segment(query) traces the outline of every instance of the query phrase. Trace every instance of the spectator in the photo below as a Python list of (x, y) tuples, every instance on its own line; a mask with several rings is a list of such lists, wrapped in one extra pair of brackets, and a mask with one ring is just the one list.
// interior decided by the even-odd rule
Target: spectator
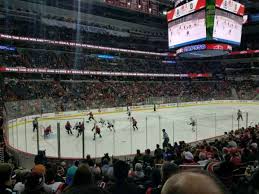
[(197, 162), (199, 165), (206, 166), (208, 164), (209, 160), (207, 160), (206, 154), (204, 152), (200, 152), (199, 155), (199, 161)]
[(154, 164), (154, 161), (152, 155), (151, 157), (151, 153), (150, 149), (146, 149), (148, 150), (145, 150), (145, 155), (143, 157), (143, 167), (146, 168), (147, 166), (151, 166), (151, 168)]
[(1, 165), (0, 163), (0, 193), (3, 194), (12, 194), (12, 180), (11, 182), (12, 169), (11, 165), (10, 165), (6, 163), (2, 163)]
[(78, 168), (76, 165), (71, 166), (70, 168), (68, 168), (66, 176), (66, 182), (64, 182), (68, 185), (71, 185), (73, 180), (73, 178)]
[(133, 183), (129, 183), (127, 180), (128, 176), (129, 168), (128, 164), (123, 161), (117, 161), (114, 165), (114, 173), (115, 183), (110, 185), (107, 189), (107, 190), (113, 194), (122, 194), (120, 193), (127, 194), (139, 194), (140, 191), (138, 187)]
[(55, 177), (55, 181), (58, 182), (65, 182), (64, 178), (65, 176), (65, 171), (63, 167), (61, 166), (57, 166), (57, 171)]
[(169, 177), (177, 172), (178, 172), (179, 168), (177, 165), (171, 162), (165, 162), (162, 166), (162, 184), (164, 184)]
[(133, 165), (135, 168), (135, 164), (138, 163), (142, 163), (143, 161), (143, 156), (140, 151), (139, 149), (138, 149), (136, 154), (133, 160)]
[(148, 189), (146, 194), (161, 194), (161, 191), (163, 186), (169, 177), (178, 172), (179, 169), (177, 165), (173, 163), (167, 162), (165, 162), (162, 166), (162, 178), (161, 185), (156, 186), (150, 189)]
[(102, 165), (103, 165), (103, 161), (106, 159), (108, 162), (109, 163), (111, 159), (110, 158), (109, 154), (107, 153), (105, 153), (101, 160), (102, 161)]
[(60, 181), (61, 182), (56, 182), (55, 180), (56, 174), (55, 176), (55, 172), (53, 168), (47, 168), (45, 179), (45, 181), (48, 186), (49, 187), (50, 187), (53, 193), (57, 193), (55, 192), (59, 189), (58, 188), (64, 183)]
[(161, 174), (159, 169), (155, 168), (152, 171), (152, 180), (151, 184), (147, 189), (146, 194), (159, 194), (161, 190)]
[(226, 190), (215, 178), (208, 175), (203, 172), (191, 172), (185, 171), (187, 172), (181, 172), (174, 175), (169, 178), (163, 186), (161, 194), (192, 194), (196, 193), (203, 194), (226, 194), (227, 192)]
[(236, 150), (231, 150), (231, 156), (230, 161), (236, 168), (241, 165), (241, 157), (239, 152), (237, 151), (239, 150), (234, 149)]
[(159, 144), (156, 144), (156, 148), (154, 152), (155, 159), (160, 160), (158, 159), (162, 159), (163, 155), (163, 150), (161, 149)]
[(77, 159), (74, 163), (74, 166), (78, 168), (80, 163)]
[(88, 156), (87, 154), (86, 159), (87, 160), (83, 160), (83, 163), (88, 164), (90, 166), (94, 166), (94, 162), (89, 154)]
[(231, 158), (231, 156), (232, 155), (228, 154), (224, 157), (224, 161), (219, 164), (219, 168), (216, 168), (214, 171), (214, 172), (217, 176), (225, 185), (226, 186), (229, 188), (231, 187), (233, 179), (233, 173), (234, 167), (233, 163), (230, 162)]
[(17, 173), (17, 180), (15, 185), (14, 186), (13, 190), (19, 194), (20, 194), (24, 191), (25, 187), (25, 184), (26, 178), (30, 173), (30, 171), (26, 170), (18, 170)]
[(64, 170), (64, 174), (68, 173), (67, 172), (67, 165), (65, 161), (62, 161), (60, 164), (60, 165), (63, 169)]
[(27, 177), (25, 183), (25, 188), (22, 194), (52, 194), (52, 189), (45, 184), (45, 179), (43, 175), (35, 172), (31, 172)]
[(36, 155), (34, 161), (35, 165), (39, 164), (46, 165), (47, 164), (47, 160), (46, 156), (45, 151), (39, 151), (38, 155)]
[(135, 170), (133, 174), (134, 174), (134, 178), (139, 179), (143, 179), (145, 175), (143, 171), (142, 166), (140, 163), (136, 163), (135, 168)]
[(64, 190), (64, 194), (82, 193), (83, 193), (83, 190), (89, 186), (93, 185), (94, 183), (93, 176), (89, 167), (84, 164), (77, 169), (75, 174), (73, 178), (72, 184)]
[(103, 161), (102, 169), (101, 167), (102, 173), (103, 175), (107, 175), (107, 174), (109, 167), (109, 163), (107, 158), (106, 157)]
[[(75, 189), (75, 192), (72, 194), (110, 194), (110, 193), (106, 191), (101, 188), (94, 185), (90, 185), (86, 187), (80, 187), (80, 190)], [(65, 194), (68, 192), (63, 193)]]
[(165, 148), (165, 152), (163, 153), (163, 157), (165, 161), (172, 161), (174, 156), (174, 154), (170, 146), (170, 144), (167, 145), (169, 146)]
[(45, 176), (46, 172), (46, 167), (45, 166), (41, 164), (39, 164), (35, 165), (32, 169), (32, 172)]
[(184, 162), (182, 163), (187, 164), (196, 164), (194, 160), (194, 158), (193, 154), (189, 151), (185, 151), (183, 152), (183, 156)]
[(231, 138), (230, 138), (228, 143), (229, 147), (230, 147), (233, 148), (231, 147), (236, 148), (237, 147), (237, 143)]
[(114, 170), (114, 166), (113, 168), (114, 165), (118, 160), (114, 158), (113, 157), (112, 164), (113, 165), (110, 165), (107, 171), (107, 175), (112, 181), (114, 178), (113, 176), (114, 172), (113, 174)]
[(248, 189), (249, 193), (250, 194), (257, 194), (259, 191), (259, 184), (258, 186), (259, 178), (259, 169), (257, 169), (253, 175), (250, 182), (250, 186), (249, 184), (250, 188)]

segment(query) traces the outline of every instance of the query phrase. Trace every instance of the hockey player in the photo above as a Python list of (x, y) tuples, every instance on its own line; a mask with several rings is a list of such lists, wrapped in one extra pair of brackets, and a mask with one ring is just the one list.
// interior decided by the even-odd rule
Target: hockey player
[(132, 125), (134, 132), (137, 128), (138, 131), (137, 122), (135, 119), (135, 118), (132, 117)]
[(100, 118), (99, 122), (102, 126), (103, 128), (105, 125), (105, 120), (101, 118)]
[(109, 120), (107, 123), (107, 127), (110, 131), (114, 130), (115, 132), (114, 127), (114, 126)]
[(156, 104), (154, 104), (154, 109), (153, 107), (155, 113), (156, 111)]
[(51, 125), (48, 126), (48, 127), (44, 129), (44, 138), (48, 136), (49, 136), (52, 131), (51, 129)]
[(93, 129), (92, 127), (92, 131), (94, 131), (94, 136), (93, 140), (95, 140), (96, 136), (97, 133), (101, 139), (102, 138), (101, 133), (100, 127), (95, 123)]
[(192, 131), (195, 132), (196, 121), (191, 117), (190, 119), (190, 123), (188, 124), (192, 127)]
[(67, 133), (73, 135), (72, 131), (71, 130), (72, 127), (71, 126), (70, 122), (68, 120), (65, 126), (65, 130), (66, 128)]
[(237, 119), (239, 122), (241, 118), (243, 122), (243, 120), (242, 113), (240, 109), (239, 109), (237, 113)]
[(35, 130), (38, 130), (38, 121), (37, 116), (33, 121), (33, 132), (35, 132)]
[(79, 128), (79, 123), (77, 121), (73, 128), (73, 130), (77, 130), (78, 132)]
[(83, 132), (85, 128), (84, 125), (84, 123), (79, 122), (78, 133), (77, 137), (79, 137)]
[(165, 129), (162, 129), (163, 135), (163, 140), (164, 138), (163, 145), (163, 149), (165, 149), (167, 147), (169, 142), (169, 138), (168, 134), (167, 134)]
[(95, 120), (94, 117), (93, 113), (91, 112), (90, 112), (86, 115), (90, 115), (89, 116), (88, 120), (91, 121), (91, 120)]
[(131, 111), (129, 107), (128, 108), (127, 113), (129, 119), (131, 116)]

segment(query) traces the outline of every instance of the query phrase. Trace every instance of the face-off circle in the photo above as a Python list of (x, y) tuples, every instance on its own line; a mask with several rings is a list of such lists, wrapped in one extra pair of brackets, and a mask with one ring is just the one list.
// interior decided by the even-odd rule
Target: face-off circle
[(229, 44), (213, 43), (203, 43), (205, 44), (201, 44), (189, 46), (184, 47), (177, 50), (176, 51), (176, 56), (182, 58), (188, 58), (186, 59), (193, 58), (205, 58), (212, 57), (221, 56), (229, 54), (232, 50), (232, 46), (228, 45)]

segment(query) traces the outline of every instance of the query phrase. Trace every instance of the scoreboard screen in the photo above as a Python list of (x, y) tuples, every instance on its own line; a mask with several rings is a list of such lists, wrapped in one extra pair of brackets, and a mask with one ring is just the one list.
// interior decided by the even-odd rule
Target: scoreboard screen
[(168, 36), (169, 48), (175, 48), (195, 43), (206, 40), (206, 29), (205, 14), (205, 10), (200, 11), (183, 17), (179, 19), (171, 21), (168, 25)]
[(240, 45), (241, 40), (242, 30), (243, 17), (224, 11), (217, 9), (216, 9), (214, 22), (213, 37), (214, 40), (223, 42), (236, 45)]

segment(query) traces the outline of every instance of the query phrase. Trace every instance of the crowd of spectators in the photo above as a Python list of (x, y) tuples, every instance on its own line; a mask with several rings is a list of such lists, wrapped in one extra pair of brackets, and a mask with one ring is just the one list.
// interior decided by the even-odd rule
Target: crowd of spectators
[(101, 102), (105, 105), (113, 104), (115, 106), (124, 105), (122, 103), (130, 105), (138, 103), (144, 103), (151, 97), (170, 98), (175, 99), (177, 96), (180, 101), (184, 101), (188, 100), (193, 101), (219, 99), (230, 99), (234, 97), (231, 91), (232, 88), (236, 89), (240, 100), (252, 100), (257, 94), (257, 82), (249, 81), (240, 82), (218, 81), (191, 81), (193, 82), (185, 81), (169, 81), (165, 82), (161, 81), (104, 81), (104, 82), (95, 80), (83, 81), (62, 81), (40, 80), (12, 80), (7, 79), (5, 82), (5, 90), (4, 95), (5, 101), (32, 100), (36, 99), (57, 98), (63, 99), (64, 102), (73, 99), (83, 101), (90, 105), (89, 103), (98, 104)]
[(6, 80), (5, 87), (5, 101), (31, 100), (36, 99), (47, 99), (51, 98), (62, 99), (64, 104), (68, 101), (74, 100), (75, 101), (83, 101), (91, 108), (94, 104), (106, 106), (113, 105), (111, 106), (130, 105), (148, 103), (148, 99), (152, 97), (163, 98), (171, 98), (172, 101), (178, 97), (181, 101), (188, 100), (200, 100), (223, 99), (231, 98), (231, 83), (223, 81), (219, 82), (189, 82), (185, 81), (181, 82), (166, 82), (150, 81), (126, 82), (107, 81), (103, 82), (99, 81), (56, 81), (40, 80), (36, 81), (30, 80)]
[[(92, 159), (90, 155), (79, 161), (69, 164), (63, 161), (49, 162), (42, 151), (35, 158), (35, 165), (30, 169), (24, 169), (18, 166), (11, 155), (7, 152), (3, 139), (3, 115), (0, 113), (0, 148), (4, 148), (4, 163), (0, 164), (0, 194), (10, 194), (14, 192), (24, 194), (74, 194), (122, 194), (189, 194), (194, 193), (207, 194), (211, 193), (216, 194), (226, 193), (245, 194), (254, 194), (259, 193), (258, 183), (259, 179), (259, 151), (258, 147), (259, 139), (259, 125), (234, 130), (215, 140), (199, 142), (195, 144), (187, 144), (183, 141), (179, 142), (173, 142), (162, 148), (157, 143), (156, 150), (136, 150), (136, 154), (132, 160), (122, 161), (106, 153), (101, 160)], [(194, 100), (228, 99), (233, 98), (232, 88), (236, 90), (238, 99), (253, 99), (256, 95), (257, 83), (250, 81), (241, 82), (215, 81), (194, 82), (188, 81), (171, 81), (167, 82), (159, 81), (101, 81), (97, 80), (81, 81), (26, 80), (6, 78), (1, 89), (0, 109), (3, 109), (3, 102), (43, 99), (54, 100), (61, 109), (68, 105), (71, 100), (78, 105), (75, 109), (99, 106), (97, 107), (129, 105), (148, 103), (154, 103), (150, 99), (155, 97), (159, 99), (169, 98), (171, 102)], [(49, 45), (47, 49), (32, 48), (18, 48), (18, 52), (10, 54), (2, 53), (0, 60), (1, 66), (16, 67), (27, 67), (92, 70), (99, 71), (116, 71), (158, 73), (184, 73), (197, 71), (201, 73), (210, 71), (209, 66), (198, 65), (194, 68), (188, 64), (170, 65), (165, 65), (160, 58), (155, 60), (130, 57), (117, 57), (112, 60), (99, 59), (89, 53), (52, 50)], [(26, 36), (56, 40), (75, 41), (97, 45), (144, 50), (159, 51), (166, 50), (166, 41), (150, 41), (146, 36), (134, 37), (125, 37), (102, 33), (85, 32), (84, 28), (75, 30), (65, 26), (60, 27), (42, 23), (37, 16), (32, 24), (25, 20), (20, 21), (8, 16), (0, 27), (4, 33), (21, 36)], [(110, 26), (104, 27), (96, 24), (85, 24), (110, 30), (120, 30)], [(52, 104), (47, 104), (49, 109)]]
[[(127, 106), (136, 106), (150, 104), (178, 103), (185, 102), (211, 100), (254, 100), (254, 96), (258, 95), (255, 88), (248, 86), (249, 82), (208, 81), (200, 82), (202, 81), (165, 81), (167, 82), (159, 81), (103, 81), (93, 80), (81, 81), (65, 80), (61, 81), (45, 80), (7, 79), (6, 78), (3, 91), (3, 102), (10, 118), (20, 116), (38, 113), (39, 114), (51, 112), (57, 112), (77, 110), (82, 110), (99, 109), (100, 111), (104, 108)], [(235, 87), (241, 87), (241, 83), (244, 92), (242, 96), (235, 96)]]
[(8, 194), (14, 192), (26, 194), (34, 194), (38, 193), (47, 194), (59, 193), (69, 194), (73, 193), (115, 194), (123, 193), (128, 194), (162, 194), (183, 193), (187, 194), (196, 193), (215, 193), (256, 194), (258, 190), (259, 167), (258, 163), (259, 155), (258, 147), (259, 139), (259, 126), (255, 125), (233, 131), (226, 132), (224, 136), (214, 140), (199, 142), (195, 144), (187, 144), (183, 141), (171, 145), (170, 142), (164, 149), (159, 146), (152, 152), (148, 149), (143, 153), (138, 149), (133, 160), (123, 161), (117, 159), (107, 153), (99, 160), (92, 159), (90, 155), (80, 161), (76, 161), (72, 164), (68, 164), (63, 161), (53, 163), (48, 160), (42, 151), (35, 158), (35, 165), (30, 169), (23, 169), (6, 159), (6, 163), (0, 164), (0, 188), (1, 194)]
[(252, 99), (257, 99), (258, 91), (258, 87), (257, 82), (251, 81), (244, 81), (242, 82), (238, 85), (236, 85), (235, 90), (236, 88), (239, 99), (249, 100)]
[[(159, 40), (159, 38), (149, 39), (149, 36), (139, 35), (134, 36), (130, 35), (126, 37), (113, 35), (108, 33), (101, 33), (89, 31), (87, 33), (82, 26), (76, 29), (72, 29), (66, 26), (56, 26), (48, 25), (48, 23), (42, 23), (42, 21), (37, 18), (34, 22), (24, 21), (18, 21), (17, 18), (9, 17), (4, 19), (1, 23), (0, 29), (2, 29), (2, 33), (5, 33), (11, 35), (31, 37), (62, 41), (80, 42), (93, 45), (99, 46), (103, 46), (128, 49), (133, 49), (138, 50), (163, 52), (167, 51), (167, 43), (166, 39)], [(75, 23), (70, 23), (73, 24), (75, 27)], [(6, 28), (7, 25), (10, 28)]]
[(137, 58), (130, 58), (122, 57), (111, 55), (113, 59), (98, 58), (98, 54), (88, 54), (88, 52), (81, 52), (77, 53), (71, 52), (65, 52), (49, 50), (33, 49), (21, 49), (19, 53), (4, 55), (0, 62), (4, 65), (8, 67), (15, 67), (20, 66), (30, 68), (44, 68), (48, 67), (50, 69), (74, 69), (96, 71), (122, 72), (157, 73), (162, 73), (166, 72), (171, 73), (177, 73), (177, 70), (175, 66), (164, 64), (162, 60)]
[[(211, 73), (215, 77), (226, 77), (224, 78), (233, 77), (242, 77), (251, 78), (251, 75), (258, 75), (258, 64), (254, 62), (240, 63), (228, 63), (228, 59), (219, 58), (218, 61), (207, 61), (199, 60), (193, 61), (176, 59), (170, 56), (160, 56), (131, 53), (88, 49), (83, 49), (71, 47), (53, 45), (36, 43), (30, 44), (26, 42), (3, 40), (2, 44), (7, 47), (10, 46), (16, 49), (15, 51), (8, 51), (0, 50), (0, 66), (13, 67), (41, 68), (56, 69), (65, 69), (72, 70), (70, 69), (97, 71), (120, 72), (149, 73), (183, 74), (190, 73)], [(257, 60), (254, 57), (253, 60)]]

